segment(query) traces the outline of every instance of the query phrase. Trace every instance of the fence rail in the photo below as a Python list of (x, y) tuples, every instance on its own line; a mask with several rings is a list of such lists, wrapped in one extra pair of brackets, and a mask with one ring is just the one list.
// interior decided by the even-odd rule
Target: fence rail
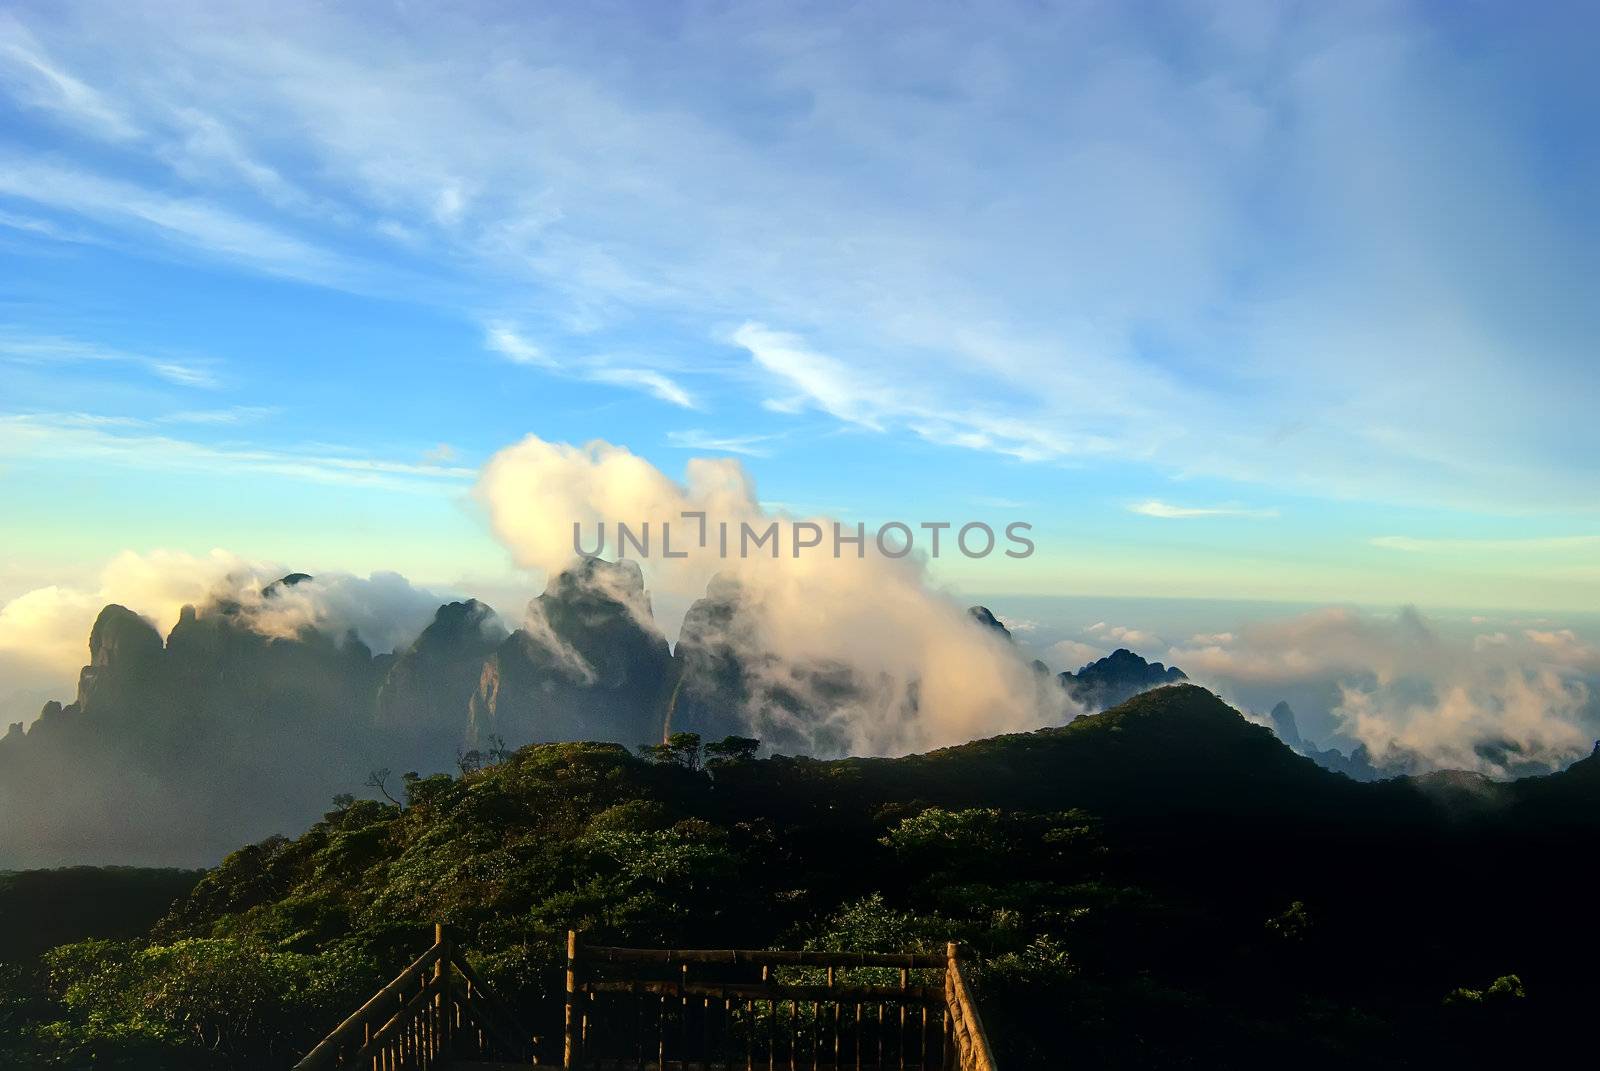
[(954, 943), (944, 955), (759, 950), (653, 949), (584, 945), (574, 931), (568, 934), (562, 1062), (567, 1069), (662, 1071), (843, 1071), (848, 1068), (905, 1071), (996, 1071), (995, 1062)]
[(441, 927), (436, 927), (434, 944), (296, 1063), (294, 1071), (426, 1071), (459, 1060), (504, 1059), (513, 1062), (533, 1063), (533, 1042), (516, 1024), (516, 1019), (482, 982)]
[(946, 973), (945, 992), (947, 1012), (956, 1051), (956, 1065), (963, 1071), (996, 1071), (995, 1061), (975, 1002), (964, 978), (956, 944), (952, 943), (948, 947), (948, 968)]
[(541, 1056), (567, 1069), (667, 1071), (998, 1071), (955, 943), (942, 955), (763, 950), (647, 949), (582, 944), (577, 933), (569, 931), (566, 950), (564, 1007), (545, 1006), (544, 1013), (561, 1012), (561, 1051), (539, 1053), (538, 1044), (467, 962), (440, 926), (434, 944), (296, 1063), (294, 1071), (428, 1071), (454, 1062), (493, 1061), (538, 1065)]

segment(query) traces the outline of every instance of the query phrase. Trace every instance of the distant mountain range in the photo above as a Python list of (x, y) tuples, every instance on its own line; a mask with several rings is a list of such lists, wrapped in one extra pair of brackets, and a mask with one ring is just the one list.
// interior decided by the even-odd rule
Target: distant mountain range
[[(687, 613), (674, 651), (655, 626), (639, 566), (591, 558), (552, 578), (517, 629), (508, 631), (489, 607), (475, 600), (445, 604), (412, 644), (392, 653), (374, 653), (352, 633), (341, 637), (307, 627), (290, 636), (262, 634), (251, 608), (225, 599), (185, 609), (165, 639), (146, 619), (119, 605), (106, 606), (93, 626), (75, 701), (47, 703), (32, 726), (12, 725), (0, 744), (0, 867), (115, 862), (179, 865), (207, 864), (238, 843), (306, 827), (330, 796), (359, 788), (374, 770), (391, 770), (393, 792), (409, 770), (425, 774), (479, 761), (485, 753), (537, 742), (588, 739), (642, 745), (684, 729), (714, 740), (733, 734), (757, 737), (773, 752), (839, 755), (850, 750), (840, 715), (875, 684), (834, 663), (793, 664), (767, 648), (745, 613), (744, 594), (735, 580), (718, 576)], [(1107, 709), (1150, 689), (1187, 680), (1181, 670), (1120, 650), (1054, 680), (1088, 713)], [(1377, 776), (1368, 763), (1304, 745), (1285, 706), (1277, 730), (1290, 745), (1327, 766), (1361, 777)], [(267, 604), (309, 577), (295, 572), (261, 592)], [(987, 608), (969, 610), (975, 627), (1011, 634)], [(1035, 661), (1042, 683), (1051, 671)]]
[(1152, 663), (1126, 649), (1118, 649), (1109, 655), (1085, 666), (1075, 673), (1063, 672), (1058, 678), (1070, 697), (1088, 712), (1093, 713), (1112, 708), (1141, 693), (1160, 686), (1187, 681), (1186, 675), (1176, 667), (1165, 667), (1159, 662)]

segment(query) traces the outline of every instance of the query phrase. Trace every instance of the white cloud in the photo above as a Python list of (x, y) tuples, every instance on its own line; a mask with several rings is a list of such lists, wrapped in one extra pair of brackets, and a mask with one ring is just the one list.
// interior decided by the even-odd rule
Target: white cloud
[(0, 333), (0, 360), (25, 364), (117, 363), (138, 367), (156, 377), (178, 386), (197, 388), (214, 388), (220, 385), (213, 368), (215, 362), (189, 360), (131, 352), (69, 338), (25, 335), (12, 332)]
[(1062, 640), (1049, 647), (1046, 653), (1049, 664), (1057, 670), (1074, 672), (1086, 665), (1103, 657), (1108, 653), (1105, 649), (1073, 640)]
[(509, 324), (496, 322), (487, 326), (485, 343), (487, 347), (516, 363), (555, 368), (557, 363), (547, 356), (541, 348), (524, 338)]
[(220, 549), (203, 556), (160, 550), (144, 554), (125, 551), (104, 565), (96, 584), (81, 587), (51, 586), (28, 591), (0, 605), (0, 664), (8, 684), (47, 689), (62, 700), (70, 700), (77, 669), (87, 663), (90, 629), (101, 608), (113, 602), (148, 618), (163, 636), (172, 629), (184, 604), (203, 605), (222, 595), (241, 606), (252, 627), (266, 635), (291, 637), (304, 627), (314, 627), (340, 640), (351, 630), (377, 652), (385, 653), (416, 638), (445, 597), (413, 586), (397, 573), (376, 573), (366, 579), (341, 573), (317, 573), (312, 579), (279, 591), (269, 602), (262, 597), (263, 588), (290, 571), (287, 566), (251, 561)]
[(1128, 506), (1129, 512), (1145, 516), (1166, 519), (1186, 519), (1212, 517), (1274, 518), (1279, 515), (1275, 508), (1248, 508), (1233, 506), (1190, 507), (1174, 505), (1157, 500), (1151, 499)]
[(602, 368), (590, 371), (586, 378), (596, 382), (642, 389), (661, 400), (683, 408), (698, 409), (695, 399), (676, 382), (664, 374), (647, 369), (625, 368)]
[(476, 474), (476, 470), (333, 453), (324, 448), (302, 450), (257, 447), (241, 444), (213, 444), (138, 431), (113, 431), (109, 428), (142, 427), (147, 422), (118, 418), (103, 419), (81, 414), (0, 415), (0, 457), (18, 460), (69, 459), (156, 470), (218, 473), (230, 475), (253, 473), (281, 476), (313, 482), (386, 487), (410, 492), (451, 493)]
[(763, 405), (774, 412), (796, 414), (809, 405), (856, 426), (881, 433), (896, 425), (935, 443), (1036, 461), (1109, 449), (1106, 443), (1090, 438), (1074, 439), (1040, 423), (989, 411), (974, 403), (974, 396), (947, 396), (934, 386), (930, 377), (901, 372), (898, 379), (876, 379), (850, 364), (810, 348), (800, 337), (750, 321), (732, 332), (730, 340), (750, 353), (756, 365), (772, 376), (787, 393), (765, 399)]
[(605, 358), (590, 358), (580, 361), (562, 361), (550, 356), (544, 349), (527, 339), (514, 325), (504, 322), (494, 322), (486, 328), (486, 346), (516, 363), (540, 367), (551, 373), (570, 378), (640, 390), (660, 400), (682, 408), (696, 409), (700, 407), (695, 398), (669, 375), (654, 369), (618, 366), (610, 363)]
[[(714, 535), (700, 548), (682, 513), (695, 510), (737, 532), (745, 522), (760, 530), (775, 523), (780, 544), (793, 545), (796, 520), (775, 514), (757, 498), (749, 475), (735, 458), (693, 458), (681, 484), (626, 449), (599, 440), (580, 447), (530, 437), (497, 453), (484, 468), (477, 490), (497, 534), (522, 566), (550, 573), (572, 563), (574, 523), (591, 539), (600, 522), (669, 523), (686, 557), (643, 561), (652, 603), (700, 597), (714, 575), (741, 586), (746, 595), (726, 638), (742, 652), (753, 676), (802, 696), (813, 687), (795, 667), (848, 667), (860, 693), (842, 699), (835, 693), (813, 704), (826, 723), (784, 726), (824, 750), (837, 749), (840, 738), (857, 754), (902, 753), (1062, 721), (1068, 704), (1057, 688), (1043, 688), (1018, 647), (972, 621), (963, 608), (931, 588), (922, 560), (885, 558), (869, 547), (862, 556), (722, 557)], [(758, 729), (763, 719), (785, 719), (784, 704), (759, 703), (744, 713)]]
[(799, 338), (752, 322), (741, 326), (730, 335), (733, 342), (749, 351), (755, 362), (795, 393), (788, 397), (768, 400), (777, 411), (795, 412), (802, 399), (843, 420), (875, 430), (882, 430), (879, 413), (906, 408), (887, 388), (869, 383), (843, 362), (807, 349)]
[[(1144, 19), (1115, 5), (940, 10), (907, 39), (904, 8), (871, 4), (822, 20), (780, 6), (734, 18), (698, 8), (665, 30), (619, 14), (547, 11), (490, 25), (420, 5), (392, 11), (376, 34), (363, 7), (303, 8), (288, 22), (248, 9), (177, 3), (155, 23), (125, 9), (15, 11), (6, 25), (8, 88), (106, 146), (64, 144), (60, 163), (14, 152), (0, 167), (0, 187), (52, 227), (71, 215), (131, 247), (197, 252), (250, 269), (351, 289), (392, 287), (414, 298), (540, 324), (541, 352), (570, 350), (558, 329), (604, 352), (648, 322), (708, 340), (746, 323), (756, 364), (717, 373), (778, 411), (809, 407), (848, 424), (1031, 461), (1111, 456), (1168, 471), (1411, 504), (1566, 505), (1586, 494), (1600, 433), (1584, 412), (1598, 311), (1569, 280), (1594, 276), (1597, 222), (1552, 190), (1523, 114), (1571, 108), (1594, 75), (1542, 44), (1554, 23), (1492, 15), (1472, 29), (1508, 41), (1498, 65), (1472, 62), (1473, 46), (1403, 6), (1317, 7), (1257, 23), (1251, 34), (1209, 11), (1177, 7)], [(207, 86), (204, 114), (191, 105), (193, 85)], [(628, 361), (678, 383), (671, 367)]]
[(8, 212), (0, 211), (0, 225), (15, 231), (49, 238), (55, 241), (78, 244), (91, 242), (91, 238), (80, 230), (64, 228), (52, 221), (35, 216), (24, 216)]
[(1343, 608), (1327, 608), (1286, 619), (1244, 626), (1228, 644), (1208, 644), (1204, 635), (1169, 651), (1169, 659), (1195, 680), (1228, 695), (1241, 690), (1267, 695), (1324, 693), (1334, 696), (1329, 715), (1343, 739), (1366, 745), (1376, 762), (1398, 762), (1411, 767), (1463, 769), (1504, 776), (1513, 760), (1559, 767), (1587, 753), (1600, 724), (1596, 687), (1600, 682), (1600, 650), (1568, 630), (1532, 630), (1458, 638), (1444, 635), (1412, 608), (1386, 618)]
[(136, 235), (157, 236), (188, 252), (238, 262), (267, 274), (347, 289), (359, 289), (372, 273), (366, 267), (278, 228), (255, 221), (199, 198), (169, 196), (127, 183), (52, 164), (15, 156), (0, 159), (0, 194), (79, 215), (102, 224), (132, 228)]
[(0, 79), (23, 104), (55, 113), (70, 124), (115, 141), (131, 139), (140, 132), (106, 97), (53, 62), (34, 37), (14, 16), (0, 17)]
[(1160, 639), (1148, 631), (1128, 626), (1112, 625), (1104, 621), (1085, 626), (1085, 632), (1096, 637), (1128, 646), (1141, 646), (1146, 647), (1159, 643)]
[(698, 428), (680, 431), (669, 431), (666, 439), (675, 448), (737, 454), (752, 457), (766, 457), (770, 452), (766, 444), (775, 440), (777, 436), (767, 435), (737, 436), (720, 436)]
[(280, 408), (273, 406), (231, 406), (226, 408), (201, 410), (185, 410), (169, 413), (157, 418), (157, 422), (166, 423), (208, 425), (233, 425), (250, 423), (270, 417), (280, 412)]

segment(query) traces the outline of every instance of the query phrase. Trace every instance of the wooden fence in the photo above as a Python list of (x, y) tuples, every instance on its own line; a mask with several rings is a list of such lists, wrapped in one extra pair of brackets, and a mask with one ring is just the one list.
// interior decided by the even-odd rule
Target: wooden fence
[(316, 1045), (295, 1067), (295, 1071), (414, 1071), (442, 1067), (453, 1061), (482, 1061), (492, 1059), (532, 1064), (534, 1041), (517, 1026), (515, 1018), (481, 981), (440, 926), (435, 928), (435, 944)]
[(567, 939), (564, 1007), (542, 1010), (561, 1013), (560, 1050), (544, 1052), (505, 1005), (483, 984), (440, 926), (432, 946), (294, 1065), (296, 1071), (424, 1071), (456, 1062), (501, 1062), (603, 1071), (891, 1071), (997, 1071), (955, 943), (943, 955), (761, 950), (654, 949), (585, 945), (573, 931)]
[(994, 1060), (953, 943), (945, 955), (756, 950), (672, 950), (583, 945), (576, 933), (568, 933), (562, 1063), (568, 1069), (775, 1071), (888, 1071), (995, 1071)]

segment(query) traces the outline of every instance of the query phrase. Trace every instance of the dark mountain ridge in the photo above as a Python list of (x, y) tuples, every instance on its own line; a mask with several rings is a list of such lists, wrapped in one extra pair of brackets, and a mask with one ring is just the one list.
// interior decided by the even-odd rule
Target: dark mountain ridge
[[(0, 809), (13, 818), (0, 827), (0, 866), (110, 861), (173, 865), (204, 865), (238, 842), (305, 828), (319, 814), (320, 800), (358, 788), (375, 769), (423, 774), (452, 769), (461, 753), (545, 741), (608, 739), (629, 747), (658, 741), (669, 731), (757, 737), (772, 751), (840, 753), (849, 749), (831, 717), (871, 688), (843, 665), (791, 665), (768, 648), (735, 580), (718, 576), (687, 613), (675, 651), (655, 627), (638, 565), (587, 559), (550, 581), (517, 629), (508, 632), (491, 609), (475, 599), (446, 604), (413, 642), (394, 653), (374, 653), (354, 634), (335, 636), (308, 626), (289, 636), (258, 629), (252, 608), (230, 598), (184, 609), (167, 638), (125, 606), (107, 606), (95, 621), (77, 695), (68, 705), (50, 701), (27, 731), (15, 725), (0, 740)], [(1091, 710), (1185, 679), (1181, 671), (1121, 650), (1058, 679), (1070, 696)], [(1265, 729), (1240, 739), (1196, 708), (1196, 728), (1163, 752), (1183, 760), (1155, 759), (1144, 773), (1152, 805), (1199, 771), (1228, 768), (1221, 748), (1260, 748)], [(1301, 752), (1358, 776), (1377, 776), (1336, 752), (1318, 752), (1301, 742)], [(1067, 771), (1085, 792), (1115, 767), (1091, 761)], [(1003, 623), (982, 606), (968, 610), (974, 628), (1010, 636)], [(292, 573), (262, 591), (263, 603), (311, 578)], [(1030, 746), (989, 744), (1024, 769)], [(1047, 669), (1035, 662), (1042, 688), (1051, 686)]]
[[(1504, 784), (1451, 775), (1360, 784), (1320, 768), (1201, 688), (1167, 685), (1064, 726), (1001, 736), (899, 759), (704, 758), (688, 745), (647, 758), (615, 743), (534, 744), (476, 771), (409, 782), (402, 808), (372, 801), (346, 802), (293, 841), (276, 839), (235, 851), (171, 911), (152, 935), (159, 949), (205, 941), (215, 971), (273, 956), (300, 957), (281, 969), (338, 973), (337, 964), (406, 962), (440, 918), (450, 925), (492, 983), (533, 1016), (533, 1029), (558, 1035), (560, 952), (569, 926), (600, 943), (717, 947), (937, 948), (954, 936), (973, 949), (988, 1029), (1008, 1067), (1347, 1066), (1352, 1059), (1373, 1067), (1489, 1066), (1519, 1055), (1537, 1063), (1576, 1037), (1563, 1029), (1600, 995), (1587, 967), (1600, 948), (1588, 926), (1590, 857), (1600, 841), (1600, 754), (1555, 775)], [(299, 1052), (387, 975), (377, 965), (349, 977), (345, 1003), (314, 1007), (279, 1028)], [(60, 962), (88, 977), (115, 976), (126, 950), (88, 948)], [(248, 1048), (217, 1057), (249, 1067)]]
[(1163, 685), (1187, 680), (1186, 675), (1176, 667), (1165, 667), (1159, 662), (1151, 663), (1126, 648), (1118, 648), (1109, 655), (1088, 664), (1076, 672), (1059, 673), (1059, 681), (1070, 697), (1090, 713), (1111, 708), (1144, 691)]

